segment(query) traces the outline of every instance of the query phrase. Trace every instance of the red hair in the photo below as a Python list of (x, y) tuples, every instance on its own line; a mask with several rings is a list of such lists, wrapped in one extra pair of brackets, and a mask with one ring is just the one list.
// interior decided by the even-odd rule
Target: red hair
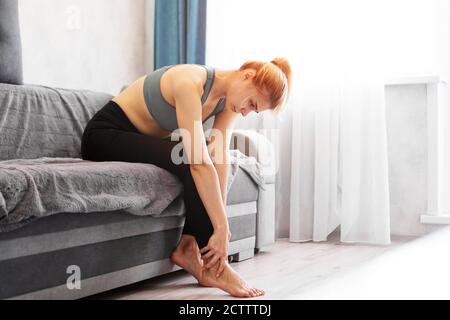
[(276, 58), (270, 62), (253, 61), (249, 61), (245, 63), (240, 67), (240, 71), (247, 69), (254, 69), (256, 72), (253, 82), (257, 88), (264, 92), (268, 91), (272, 105), (271, 109), (277, 114), (281, 112), (286, 103), (290, 93), (291, 83), (291, 68), (287, 58)]

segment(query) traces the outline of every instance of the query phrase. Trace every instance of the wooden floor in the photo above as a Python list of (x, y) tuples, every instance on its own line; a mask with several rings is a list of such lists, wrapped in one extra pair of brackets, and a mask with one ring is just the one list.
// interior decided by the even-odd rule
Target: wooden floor
[[(401, 237), (393, 237), (391, 246), (378, 246), (347, 244), (340, 243), (338, 233), (332, 234), (328, 242), (320, 243), (292, 243), (282, 238), (272, 246), (266, 248), (251, 259), (230, 264), (247, 282), (265, 290), (267, 294), (260, 299), (380, 299), (437, 298), (450, 299), (450, 293), (450, 253), (450, 229), (446, 228), (421, 238)], [(204, 288), (197, 285), (195, 279), (184, 271), (183, 270), (90, 297), (94, 299), (174, 299), (178, 300), (191, 299), (237, 299), (216, 288)]]

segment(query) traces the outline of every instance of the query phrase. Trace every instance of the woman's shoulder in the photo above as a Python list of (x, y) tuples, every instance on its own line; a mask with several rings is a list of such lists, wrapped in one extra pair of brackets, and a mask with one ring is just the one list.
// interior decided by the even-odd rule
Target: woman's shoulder
[(179, 82), (192, 82), (201, 87), (203, 86), (207, 79), (207, 68), (205, 65), (193, 64), (178, 64), (169, 66), (166, 72), (168, 77), (172, 83)]
[(169, 71), (180, 76), (181, 77), (193, 77), (206, 75), (208, 66), (197, 64), (177, 64), (175, 65), (170, 65), (168, 71)]

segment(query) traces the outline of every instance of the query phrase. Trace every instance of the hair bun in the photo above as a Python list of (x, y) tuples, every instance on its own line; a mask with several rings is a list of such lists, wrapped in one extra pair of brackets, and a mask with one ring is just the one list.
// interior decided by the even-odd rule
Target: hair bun
[(280, 57), (278, 57), (274, 59), (270, 62), (280, 68), (287, 76), (289, 72), (290, 74), (290, 66), (289, 62), (286, 58)]
[(291, 83), (291, 67), (289, 62), (288, 59), (287, 59), (283, 57), (277, 57), (270, 62), (279, 68), (280, 68), (285, 75), (287, 79), (289, 88), (290, 91)]

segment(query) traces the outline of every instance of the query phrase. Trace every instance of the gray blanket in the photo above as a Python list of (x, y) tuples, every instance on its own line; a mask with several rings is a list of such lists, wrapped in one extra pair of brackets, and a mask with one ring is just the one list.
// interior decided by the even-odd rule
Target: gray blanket
[[(184, 214), (183, 200), (180, 196), (184, 187), (177, 177), (169, 172), (150, 164), (119, 162), (93, 162), (75, 158), (44, 158), (0, 161), (0, 232), (10, 231), (21, 227), (38, 218), (64, 212), (83, 213), (122, 210), (135, 215), (142, 215), (163, 216)], [(230, 154), (231, 158), (231, 169), (229, 170), (228, 185), (229, 190), (239, 167), (248, 173), (259, 186), (263, 187), (264, 182), (259, 165), (236, 150), (232, 150)], [(164, 210), (170, 205), (180, 206), (180, 210)]]

